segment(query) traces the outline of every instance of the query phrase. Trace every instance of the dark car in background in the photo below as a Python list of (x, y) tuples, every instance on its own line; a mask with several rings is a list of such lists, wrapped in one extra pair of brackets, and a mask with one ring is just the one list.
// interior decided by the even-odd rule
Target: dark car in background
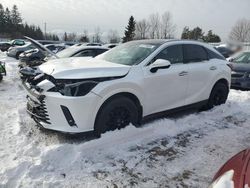
[(0, 42), (0, 50), (3, 52), (7, 51), (11, 46), (12, 45), (8, 42)]
[[(49, 54), (49, 52), (36, 48), (24, 52), (19, 55), (19, 67), (22, 68), (26, 66), (32, 67), (41, 65), (42, 63), (46, 62), (46, 59), (44, 58), (47, 58), (51, 56), (51, 54)], [(45, 46), (45, 47), (51, 51), (51, 52), (56, 53), (63, 50), (67, 48), (69, 46), (62, 44), (48, 44), (43, 46)]]
[(20, 39), (16, 39), (14, 40), (13, 40), (9, 42), (0, 42), (0, 50), (4, 52), (5, 51), (6, 51), (11, 47), (18, 46), (22, 46), (26, 44), (26, 42), (24, 40)]
[(231, 86), (234, 88), (246, 89), (250, 89), (250, 51), (245, 51), (241, 53), (240, 53), (235, 57), (231, 59), (230, 59), (232, 70), (232, 79)]
[(226, 58), (231, 57), (229, 56), (233, 55), (234, 52), (230, 49), (224, 46), (218, 46), (214, 48), (219, 52)]
[[(24, 52), (19, 55), (19, 67), (22, 68), (26, 66), (33, 67), (38, 66), (47, 61), (46, 60), (45, 58), (48, 58), (54, 55), (55, 54), (51, 54), (48, 52), (47, 51), (36, 48)], [(56, 54), (56, 53), (61, 51), (67, 48), (69, 46), (62, 44), (46, 44), (48, 45), (43, 45), (52, 52)]]

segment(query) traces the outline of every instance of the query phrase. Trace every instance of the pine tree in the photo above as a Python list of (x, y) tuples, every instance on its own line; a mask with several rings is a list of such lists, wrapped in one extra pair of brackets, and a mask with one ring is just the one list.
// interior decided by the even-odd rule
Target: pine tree
[(3, 33), (5, 30), (5, 19), (4, 21), (5, 14), (4, 9), (1, 3), (0, 4), (0, 33)]
[(22, 19), (20, 14), (16, 5), (14, 5), (11, 11), (11, 21), (14, 26), (17, 26), (22, 23)]
[(8, 8), (7, 7), (4, 14), (4, 18), (5, 32), (9, 33), (7, 32), (11, 32), (12, 25), (11, 18), (11, 14)]
[(212, 30), (209, 30), (206, 36), (204, 36), (204, 40), (205, 42), (209, 42), (214, 43), (221, 42), (221, 41), (220, 37), (212, 32)]
[(189, 32), (189, 27), (185, 26), (182, 33), (181, 38), (182, 39), (189, 39), (190, 31)]
[(127, 42), (133, 40), (135, 36), (135, 27), (136, 23), (134, 18), (132, 15), (129, 19), (128, 25), (125, 30), (125, 36), (123, 38), (123, 42)]

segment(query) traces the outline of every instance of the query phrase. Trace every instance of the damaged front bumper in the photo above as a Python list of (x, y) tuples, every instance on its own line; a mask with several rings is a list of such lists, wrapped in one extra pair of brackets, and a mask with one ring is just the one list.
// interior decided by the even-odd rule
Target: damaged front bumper
[(45, 102), (45, 96), (40, 93), (36, 88), (32, 87), (29, 83), (25, 82), (22, 82), (22, 84), (27, 93), (28, 93), (27, 98), (27, 109), (26, 109), (28, 113), (35, 122), (40, 126), (44, 128), (45, 126), (43, 125), (49, 125), (51, 124), (49, 116), (47, 110)]

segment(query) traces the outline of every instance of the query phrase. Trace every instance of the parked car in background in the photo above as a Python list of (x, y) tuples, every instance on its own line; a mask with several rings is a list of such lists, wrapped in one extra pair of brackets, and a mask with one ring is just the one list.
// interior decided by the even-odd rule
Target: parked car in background
[(238, 54), (238, 55), (229, 60), (231, 62), (232, 68), (232, 79), (231, 86), (236, 88), (249, 89), (250, 89), (250, 51), (245, 51)]
[(51, 51), (55, 53), (57, 53), (69, 47), (68, 45), (62, 44), (48, 44), (44, 46), (49, 49)]
[(209, 188), (249, 188), (250, 186), (250, 149), (247, 149), (239, 153), (226, 162), (216, 174), (213, 179), (213, 183), (212, 184)]
[(25, 45), (25, 41), (21, 39), (17, 39), (13, 40), (9, 42), (0, 42), (0, 50), (4, 52), (5, 51), (6, 51), (11, 47), (17, 46), (21, 46)]
[(21, 68), (28, 66), (30, 67), (42, 65), (41, 64), (47, 61), (44, 59), (47, 57), (44, 52), (43, 52), (40, 50), (36, 48), (33, 49), (29, 50), (28, 50), (24, 52), (19, 55), (19, 62), (18, 66)]
[(219, 52), (226, 58), (231, 57), (229, 56), (233, 55), (234, 52), (225, 46), (219, 46), (214, 48)]
[(31, 43), (27, 43), (26, 45), (22, 46), (10, 47), (7, 52), (7, 54), (9, 57), (13, 57), (17, 59), (19, 59), (19, 55), (24, 52), (28, 50), (34, 49), (36, 47)]
[[(33, 67), (38, 66), (47, 61), (46, 58), (48, 58), (54, 55), (55, 54), (50, 54), (48, 51), (36, 48), (24, 52), (19, 55), (19, 67), (22, 68), (26, 66)], [(43, 46), (51, 51), (51, 52), (56, 53), (63, 50), (69, 47), (63, 44), (48, 44)]]
[[(69, 47), (55, 54), (52, 50), (55, 48), (51, 48), (51, 45), (43, 45), (39, 43), (39, 42), (27, 37), (27, 39), (37, 48), (25, 52), (20, 55), (20, 59), (19, 66), (21, 68), (28, 66), (29, 67), (34, 67), (38, 66), (47, 61), (53, 59), (67, 58), (80, 57), (87, 57), (91, 58), (101, 54), (105, 52), (110, 49), (104, 47), (98, 46), (75, 46)], [(67, 47), (61, 43), (60, 47), (64, 46)], [(59, 45), (54, 45), (57, 46)]]
[(78, 43), (76, 44), (75, 44), (71, 47), (82, 46), (102, 46), (102, 44), (100, 43)]
[(110, 49), (115, 47), (119, 45), (118, 43), (113, 43), (111, 44), (106, 44), (102, 46), (109, 48), (110, 48)]
[(8, 42), (0, 42), (0, 50), (3, 52), (7, 51), (11, 46), (12, 45)]
[[(208, 109), (226, 102), (229, 90), (231, 78), (231, 71), (225, 58), (209, 45), (201, 42), (177, 40), (143, 40), (129, 42), (112, 49), (101, 55), (88, 60), (84, 58), (76, 60), (74, 58), (58, 60), (40, 65), (37, 70), (32, 69), (26, 71), (27, 78), (29, 77), (30, 83), (24, 81), (23, 85), (28, 95), (28, 99), (27, 109), (32, 118), (41, 126), (47, 129), (71, 133), (76, 133), (92, 131), (99, 135), (107, 131), (122, 128), (130, 124), (138, 125), (142, 120), (157, 114), (157, 115), (168, 112), (193, 107)], [(69, 62), (59, 63), (66, 60)]]
[(77, 57), (95, 57), (109, 50), (109, 48), (107, 48), (100, 46), (73, 46), (71, 47), (70, 47), (57, 53), (58, 58), (62, 58)]

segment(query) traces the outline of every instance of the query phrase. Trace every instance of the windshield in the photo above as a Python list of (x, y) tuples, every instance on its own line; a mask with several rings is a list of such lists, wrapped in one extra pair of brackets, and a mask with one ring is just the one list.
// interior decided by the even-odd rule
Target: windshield
[(79, 51), (79, 48), (74, 47), (70, 47), (70, 48), (65, 49), (61, 51), (56, 54), (59, 58), (66, 58), (70, 57)]
[(99, 59), (100, 59), (114, 63), (126, 65), (135, 65), (140, 63), (145, 59), (161, 45), (161, 44), (150, 43), (146, 43), (135, 41), (137, 42), (129, 42), (119, 46), (97, 57)]
[(237, 57), (235, 58), (233, 62), (238, 63), (250, 63), (250, 52), (245, 52), (243, 53)]

